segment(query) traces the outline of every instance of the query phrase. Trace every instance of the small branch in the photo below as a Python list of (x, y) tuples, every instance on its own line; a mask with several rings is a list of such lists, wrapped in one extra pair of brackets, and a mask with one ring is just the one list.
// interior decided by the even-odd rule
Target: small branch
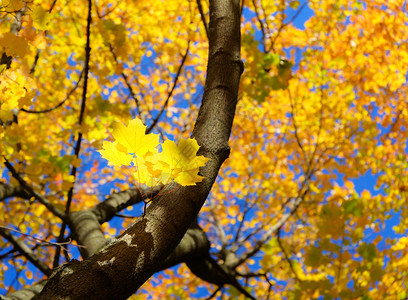
[(293, 102), (291, 94), (289, 89), (288, 88), (288, 92), (290, 103), (291, 109), (291, 113), (290, 115), (293, 123), (295, 136), (296, 140), (297, 143), (302, 152), (304, 159), (304, 160), (307, 165), (307, 169), (310, 170), (310, 168), (308, 156), (300, 140), (300, 138), (298, 134), (298, 129), (297, 124), (295, 118), (295, 106)]
[[(136, 109), (139, 116), (141, 117), (140, 104), (135, 92), (134, 91), (126, 74), (125, 74), (122, 70), (121, 75), (130, 93), (130, 95), (133, 99), (136, 105)], [(117, 57), (114, 51), (113, 46), (109, 43), (108, 45), (116, 63), (119, 64)]]
[(260, 26), (260, 27), (262, 34), (262, 44), (264, 49), (264, 53), (266, 53), (267, 52), (266, 47), (265, 40), (266, 34), (265, 30), (264, 25), (260, 17), (257, 7), (256, 1), (254, 0), (252, 0), (256, 16), (257, 19)]
[(240, 16), (241, 14), (241, 19), (242, 19), (244, 7), (245, 5), (245, 0), (241, 0), (241, 6), (240, 4), (241, 9)]
[(33, 64), (30, 70), (30, 74), (33, 74), (35, 71), (35, 69), (37, 65), (38, 61), (41, 51), (42, 50), (38, 49), (37, 50), (34, 60)]
[(304, 196), (306, 195), (309, 190), (306, 188), (301, 195), (296, 198), (289, 212), (283, 215), (270, 229), (266, 231), (262, 238), (258, 240), (250, 251), (242, 255), (234, 264), (235, 268), (240, 265), (260, 251), (261, 247), (279, 230), (296, 211), (300, 205), (303, 200)]
[(217, 288), (210, 296), (205, 299), (205, 300), (209, 300), (215, 297), (217, 293), (221, 290), (221, 287), (217, 287)]
[(238, 281), (237, 279), (228, 272), (220, 265), (213, 259), (210, 257), (209, 256), (209, 260), (213, 265), (216, 269), (217, 269), (227, 278), (228, 278), (229, 283), (228, 281), (227, 283), (233, 286), (240, 292), (248, 298), (254, 300), (256, 300), (256, 298), (251, 295)]
[[(89, 70), (90, 50), (91, 52), (90, 43), (90, 27), (92, 20), (91, 16), (92, 6), (92, 1), (90, 0), (88, 2), (88, 12), (86, 32), (85, 60), (84, 71), (84, 81), (82, 98), (79, 118), (78, 125), (81, 125), (83, 120), (86, 104), (87, 91), (88, 83)], [(82, 132), (79, 130), (76, 143), (74, 150), (74, 157), (78, 158), (81, 146), (82, 136)], [(72, 186), (68, 192), (67, 196), (67, 200), (65, 209), (65, 213), (68, 214), (69, 212), (71, 203), (73, 198), (74, 186)], [(61, 241), (64, 237), (65, 230), (67, 225), (68, 224), (64, 221), (61, 226), (60, 233), (58, 237), (57, 241)], [(55, 253), (53, 266), (56, 267), (59, 265), (60, 248), (57, 248)], [(74, 185), (75, 183), (77, 168), (76, 166), (72, 166), (70, 174), (74, 179)]]
[(50, 7), (49, 11), (47, 12), (51, 13), (57, 1), (58, 0), (54, 0)]
[[(33, 64), (30, 70), (30, 74), (33, 74), (37, 65), (39, 57), (41, 53), (41, 51), (42, 50), (38, 49), (37, 50), (34, 60)], [(54, 0), (50, 7), (50, 10), (49, 8), (48, 13), (51, 13), (57, 1), (58, 0)], [(44, 34), (48, 33), (46, 32), (48, 31), (44, 31)]]
[(32, 113), (36, 114), (47, 113), (52, 111), (62, 106), (69, 98), (75, 91), (78, 87), (83, 75), (84, 71), (85, 70), (82, 70), (78, 79), (78, 80), (74, 86), (67, 94), (65, 98), (59, 103), (55, 106), (47, 109), (37, 111), (35, 110), (23, 109), (25, 108), (23, 108), (19, 110), (28, 113)]
[(146, 134), (150, 133), (151, 131), (156, 125), (158, 121), (168, 104), (168, 102), (171, 97), (174, 90), (176, 86), (183, 67), (188, 55), (189, 51), (190, 41), (188, 41), (188, 43), (186, 51), (182, 58), (182, 60), (177, 72), (175, 79), (174, 77), (173, 85), (159, 113), (156, 117), (153, 122), (146, 131)]
[[(33, 251), (25, 244), (21, 241), (20, 241), (9, 232), (13, 229), (11, 229), (6, 227), (0, 226), (0, 235), (4, 237), (6, 239), (11, 243), (12, 243), (14, 248), (15, 248), (25, 257), (36, 267), (43, 273), (48, 276), (52, 275), (51, 274), (51, 270), (45, 263), (41, 261), (37, 255), (35, 255)], [(18, 231), (14, 230), (12, 230), (18, 232), (26, 236), (29, 236)], [(37, 238), (34, 238), (30, 236), (32, 238), (35, 239)]]
[(99, 223), (102, 224), (109, 221), (116, 215), (121, 211), (126, 208), (133, 205), (144, 201), (144, 200), (153, 198), (159, 193), (163, 186), (160, 185), (153, 188), (145, 186), (143, 186), (139, 189), (137, 188), (133, 188), (119, 192), (120, 193), (115, 193), (106, 198), (103, 202), (99, 203), (94, 207), (90, 209), (97, 218)]
[(116, 212), (115, 216), (118, 217), (126, 219), (133, 219), (137, 217), (137, 216), (126, 215), (117, 213)]
[[(126, 85), (129, 91), (130, 95), (133, 99), (136, 105), (136, 109), (139, 116), (139, 117), (143, 118), (140, 109), (140, 102), (137, 97), (135, 92), (134, 91), (126, 74), (122, 71), (121, 76), (125, 82)], [(117, 56), (111, 43), (109, 42), (108, 44), (110, 52), (111, 52), (116, 64), (120, 64), (119, 63)], [(114, 7), (107, 13), (106, 13), (102, 16), (99, 12), (99, 7), (98, 9), (97, 5), (95, 1), (96, 12), (99, 19), (101, 19), (114, 10), (118, 4)]]
[(276, 234), (277, 239), (278, 243), (279, 246), (283, 254), (285, 259), (288, 263), (291, 270), (294, 275), (296, 280), (299, 282), (301, 282), (301, 281), (296, 272), (294, 268), (293, 264), (291, 260), (288, 256), (282, 244), (280, 237), (280, 232), (281, 228), (279, 228)]
[(207, 38), (208, 40), (209, 38), (209, 32), (208, 25), (205, 14), (204, 13), (202, 5), (201, 0), (197, 0), (197, 4), (198, 8), (201, 18), (202, 21), (206, 32)]
[(283, 19), (280, 26), (278, 29), (277, 33), (273, 39), (271, 43), (270, 50), (273, 51), (274, 51), (274, 46), (283, 29), (291, 23), (299, 16), (302, 11), (306, 6), (308, 2), (309, 1), (305, 1), (300, 7), (293, 17), (287, 22), (286, 23), (282, 22), (284, 21)]
[[(30, 239), (38, 241), (45, 244), (63, 247), (63, 245), (66, 245), (71, 244), (72, 240), (70, 239), (69, 239), (66, 241), (58, 243), (54, 242), (51, 242), (47, 240), (39, 238), (33, 235), (26, 234), (18, 230), (8, 227), (4, 226), (0, 226), (0, 230), (2, 228), (6, 230), (15, 232), (20, 234)], [(84, 247), (84, 246), (79, 245), (75, 245), (79, 248)]]
[(46, 207), (49, 211), (62, 220), (65, 220), (67, 216), (66, 215), (65, 213), (61, 211), (57, 208), (44, 197), (42, 195), (38, 193), (30, 186), (28, 184), (17, 172), (14, 168), (4, 156), (5, 163), (4, 161), (4, 163), (7, 168), (11, 173), (14, 178), (15, 178), (31, 197), (33, 197)]

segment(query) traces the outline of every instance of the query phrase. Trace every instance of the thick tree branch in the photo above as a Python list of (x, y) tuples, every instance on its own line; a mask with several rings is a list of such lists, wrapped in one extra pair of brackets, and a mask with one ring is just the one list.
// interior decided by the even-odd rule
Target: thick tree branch
[(100, 225), (111, 220), (115, 215), (118, 212), (130, 206), (143, 201), (143, 200), (153, 198), (160, 191), (161, 187), (159, 186), (152, 188), (146, 186), (140, 189), (134, 188), (117, 193), (112, 194), (102, 202), (98, 204), (94, 207), (88, 210), (79, 211), (70, 213), (68, 223), (74, 239), (78, 242), (79, 245), (84, 246), (80, 248), (81, 255), (85, 259), (89, 257), (106, 245), (106, 239)]
[(43, 288), (47, 282), (47, 280), (43, 280), (31, 286), (15, 292), (7, 296), (1, 296), (0, 294), (0, 300), (28, 300), (32, 299), (41, 292)]
[(122, 234), (102, 250), (83, 262), (72, 261), (50, 278), (38, 299), (68, 298), (73, 299), (126, 299), (138, 289), (154, 272), (158, 270), (168, 256), (179, 243), (194, 220), (205, 201), (216, 178), (220, 167), (229, 154), (228, 142), (234, 117), (240, 76), (243, 70), (243, 65), (240, 59), (240, 6), (239, 0), (210, 1), (209, 54), (206, 83), (202, 103), (192, 136), (196, 139), (201, 148), (199, 153), (212, 159), (200, 170), (205, 179), (195, 186), (181, 187), (176, 184), (169, 184), (161, 196), (156, 197), (146, 211), (145, 215), (141, 217)]
[[(181, 263), (199, 259), (208, 256), (210, 244), (204, 232), (195, 224), (187, 230), (185, 235), (179, 244), (174, 250), (166, 259), (162, 264), (160, 269), (155, 271), (158, 272)], [(5, 297), (0, 296), (0, 300), (28, 300), (39, 294), (47, 281), (41, 281), (28, 288), (23, 289)]]
[(21, 254), (43, 273), (48, 276), (51, 275), (51, 270), (44, 262), (40, 261), (42, 260), (32, 251), (33, 250), (21, 241), (11, 234), (9, 230), (2, 227), (0, 227), (0, 235), (2, 236), (12, 244), (14, 248), (18, 250), (20, 254)]
[(3, 201), (8, 198), (13, 197), (17, 197), (25, 199), (30, 199), (30, 194), (26, 192), (24, 188), (20, 185), (21, 186), (14, 187), (4, 183), (0, 182), (0, 201)]

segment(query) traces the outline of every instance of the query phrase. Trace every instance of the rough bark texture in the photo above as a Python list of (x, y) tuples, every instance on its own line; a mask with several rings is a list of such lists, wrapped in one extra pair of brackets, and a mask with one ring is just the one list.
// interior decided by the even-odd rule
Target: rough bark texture
[[(181, 255), (175, 249), (197, 216), (217, 176), (220, 167), (229, 154), (228, 141), (234, 116), (240, 76), (243, 70), (243, 65), (240, 59), (240, 0), (214, 0), (210, 2), (209, 55), (206, 83), (202, 103), (192, 136), (196, 139), (201, 147), (199, 155), (203, 155), (211, 159), (200, 171), (205, 178), (202, 183), (191, 187), (183, 187), (173, 184), (166, 187), (170, 192), (156, 198), (148, 208), (145, 215), (139, 218), (122, 234), (108, 244), (100, 251), (94, 254), (104, 242), (97, 224), (101, 218), (97, 211), (70, 214), (70, 227), (76, 231), (76, 239), (86, 241), (86, 236), (92, 235), (92, 248), (82, 251), (85, 257), (92, 256), (81, 262), (74, 260), (61, 266), (55, 270), (37, 299), (126, 299), (132, 294), (156, 271), (179, 262), (180, 258), (195, 252), (190, 248), (198, 246), (193, 237), (200, 232), (198, 228), (190, 228), (190, 233), (183, 241), (185, 246), (179, 247), (179, 251), (188, 251)], [(88, 224), (86, 228), (77, 225), (82, 223)], [(197, 241), (207, 241), (199, 237)], [(208, 240), (204, 247), (208, 247)], [(113, 216), (111, 211), (108, 215)]]

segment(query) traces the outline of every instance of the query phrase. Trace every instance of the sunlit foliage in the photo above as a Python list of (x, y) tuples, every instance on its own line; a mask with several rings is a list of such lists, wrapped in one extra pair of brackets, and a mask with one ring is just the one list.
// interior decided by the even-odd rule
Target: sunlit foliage
[[(405, 1), (340, 1), (336, 0), (284, 1), (242, 1), (242, 55), (245, 65), (231, 139), (231, 153), (199, 217), (199, 222), (211, 241), (211, 253), (222, 261), (234, 252), (237, 277), (249, 292), (260, 299), (315, 299), (319, 297), (350, 299), (402, 299), (408, 296), (408, 204), (407, 125), (408, 15)], [(155, 134), (161, 135), (163, 151), (170, 153), (161, 168), (170, 167), (176, 150), (191, 133), (202, 95), (207, 61), (208, 39), (203, 19), (208, 20), (208, 3), (204, 1), (93, 1), (91, 13), (89, 71), (84, 95), (88, 1), (2, 0), (0, 8), (0, 49), (2, 53), (0, 69), (0, 153), (32, 188), (55, 206), (64, 211), (70, 191), (73, 195), (70, 211), (92, 207), (110, 193), (131, 187), (138, 179), (124, 167), (107, 165), (96, 151), (103, 147), (105, 157), (119, 146), (105, 140), (115, 140), (127, 148), (133, 145), (114, 127), (137, 117)], [(46, 241), (56, 241), (60, 233), (59, 220), (38, 200), (15, 198), (0, 199), (0, 224)], [(133, 299), (187, 299), (210, 295), (218, 288), (193, 276), (185, 265), (155, 275)], [(10, 292), (44, 278), (24, 257), (15, 255), (7, 239), (0, 239), (0, 288)], [(25, 237), (25, 242), (46, 265), (52, 267), (54, 246)], [(102, 226), (107, 236), (114, 236), (130, 223), (131, 218)], [(134, 151), (119, 151), (110, 160), (112, 165), (130, 164)], [(215, 295), (221, 299), (236, 299), (241, 297), (233, 288), (225, 288)], [(16, 187), (20, 184), (5, 167), (0, 181)], [(182, 177), (178, 183), (193, 184), (201, 179)], [(70, 247), (69, 258), (78, 257), (74, 247)], [(74, 151), (80, 134), (80, 152)], [(143, 165), (149, 166), (148, 157), (141, 159)], [(154, 185), (149, 179), (137, 181)], [(137, 207), (137, 216), (143, 207)]]

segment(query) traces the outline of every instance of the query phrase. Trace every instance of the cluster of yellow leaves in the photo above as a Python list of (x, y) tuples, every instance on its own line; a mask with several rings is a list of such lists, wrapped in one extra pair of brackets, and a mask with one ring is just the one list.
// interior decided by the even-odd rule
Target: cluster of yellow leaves
[(18, 70), (14, 71), (7, 70), (0, 74), (0, 120), (6, 121), (12, 119), (13, 115), (13, 110), (17, 108), (18, 109), (30, 104), (32, 99), (36, 92), (35, 89), (35, 84), (33, 80)]
[[(86, 36), (86, 21), (87, 1), (78, 2), (2, 0), (0, 4), (0, 52), (12, 57), (11, 65), (8, 70), (5, 64), (0, 66), (0, 119), (5, 122), (17, 117), (18, 123), (0, 127), (0, 153), (6, 156), (26, 181), (63, 211), (66, 198), (66, 193), (73, 184), (73, 179), (69, 174), (73, 165), (79, 168), (71, 210), (78, 210), (93, 206), (107, 194), (99, 195), (101, 185), (107, 186), (107, 193), (114, 189), (129, 188), (125, 184), (139, 179), (140, 173), (129, 175), (129, 168), (112, 168), (92, 167), (91, 172), (85, 171), (100, 156), (95, 153), (96, 149), (100, 149), (109, 129), (119, 119), (129, 119), (131, 114), (138, 114), (134, 100), (127, 97), (131, 88), (139, 100), (140, 117), (151, 116), (157, 108), (162, 106), (172, 87), (175, 76), (190, 39), (189, 53), (165, 112), (158, 123), (158, 127), (178, 138), (189, 136), (198, 108), (197, 99), (188, 99), (201, 89), (195, 83), (204, 82), (208, 43), (200, 16), (188, 1), (171, 1), (163, 5), (163, 1), (152, 1), (148, 2), (127, 0), (114, 3), (109, 0), (93, 1), (92, 10), (90, 71), (88, 81), (86, 111), (82, 125), (78, 126), (78, 112), (82, 96), (84, 75), (83, 71)], [(23, 205), (22, 200), (17, 198), (0, 204), (5, 217), (3, 224), (22, 224), (22, 231), (40, 235), (51, 240), (59, 235), (58, 220), (41, 205)], [(163, 172), (178, 177), (166, 178), (186, 185), (202, 179), (196, 174), (182, 169), (188, 168), (189, 162), (183, 162), (181, 168), (175, 160), (164, 155), (157, 166), (149, 168), (157, 174), (156, 169), (162, 168)], [(82, 132), (81, 160), (72, 156), (73, 138), (78, 132)], [(161, 147), (171, 154), (180, 153), (185, 141), (177, 145), (167, 140)], [(36, 253), (46, 263), (52, 265), (52, 258), (47, 247), (38, 247)], [(95, 188), (94, 183), (118, 180), (126, 183), (116, 186), (99, 183)], [(45, 114), (25, 113), (21, 108), (36, 111), (47, 110), (59, 106)], [(17, 180), (10, 179), (4, 171), (2, 180), (17, 187)], [(135, 157), (134, 162), (143, 167), (146, 157)], [(2, 271), (8, 266), (12, 269), (16, 267), (5, 260)], [(41, 279), (42, 275), (34, 274), (34, 280)], [(145, 179), (152, 175), (145, 173)], [(19, 261), (17, 268), (23, 267)], [(111, 227), (107, 232), (113, 234)]]
[[(405, 235), (408, 227), (407, 190), (408, 179), (406, 149), (408, 116), (406, 98), (408, 91), (404, 72), (408, 69), (406, 11), (403, 0), (383, 1), (310, 0), (306, 6), (314, 14), (301, 30), (291, 24), (281, 25), (290, 18), (280, 12), (296, 5), (296, 1), (248, 1), (244, 14), (242, 53), (246, 68), (242, 79), (237, 113), (234, 123), (231, 155), (203, 213), (210, 221), (201, 221), (215, 249), (223, 249), (223, 239), (234, 244), (238, 228), (241, 224), (235, 249), (250, 252), (257, 237), (283, 215), (283, 204), (299, 195), (300, 186), (307, 182), (305, 172), (312, 171), (308, 194), (295, 214), (282, 229), (282, 249), (275, 238), (264, 246), (260, 266), (245, 262), (238, 271), (271, 274), (275, 298), (311, 299), (323, 295), (330, 297), (356, 298), (366, 295), (374, 299), (403, 296), (406, 289), (407, 252), (405, 239), (365, 242), (366, 233), (378, 234), (386, 215), (398, 210), (402, 219), (393, 231)], [(0, 129), (1, 148), (29, 183), (36, 187), (47, 186), (52, 202), (63, 209), (64, 193), (73, 185), (68, 166), (79, 166), (78, 158), (71, 157), (72, 139), (80, 131), (85, 139), (81, 147), (82, 167), (93, 163), (92, 150), (100, 148), (107, 131), (117, 119), (129, 119), (129, 111), (137, 115), (137, 106), (145, 117), (162, 105), (167, 96), (182, 56), (190, 39), (189, 54), (165, 113), (158, 125), (178, 138), (189, 134), (198, 107), (197, 100), (203, 85), (208, 43), (200, 15), (193, 2), (168, 1), (164, 7), (162, 1), (119, 1), (101, 0), (92, 3), (91, 52), (86, 111), (83, 124), (79, 127), (77, 114), (82, 90), (81, 72), (83, 68), (87, 2), (56, 2), (52, 10), (49, 1), (2, 0), (0, 49), (13, 57), (11, 68), (0, 73), (0, 119), (11, 119), (11, 113), (24, 106), (34, 110), (48, 109), (66, 100), (64, 105), (44, 115), (18, 113), (18, 123)], [(144, 134), (144, 129), (134, 120), (125, 125), (119, 124), (114, 131), (115, 142), (104, 142), (102, 151), (112, 165), (125, 165), (125, 168), (105, 168), (102, 172), (96, 167), (77, 176), (74, 210), (90, 207), (98, 201), (95, 184), (117, 179), (129, 182), (129, 176), (138, 182), (152, 185), (173, 179), (181, 184), (199, 181), (193, 153), (190, 160), (180, 156), (184, 143), (163, 142), (161, 154), (157, 149), (158, 137)], [(57, 220), (39, 204), (28, 206), (20, 201), (0, 202), (5, 224), (22, 224), (22, 229), (52, 237), (58, 236)], [(254, 34), (261, 31), (254, 4), (264, 23), (265, 44), (272, 57), (284, 58), (295, 63), (287, 90), (273, 90), (269, 84), (270, 75), (280, 75), (276, 65), (265, 74), (263, 63), (265, 56)], [(154, 298), (178, 296), (188, 298), (200, 282), (185, 281), (171, 270), (148, 283), (145, 290)], [(382, 192), (358, 191), (351, 181), (367, 172), (378, 174), (377, 186)], [(271, 286), (262, 278), (248, 279), (255, 293), (261, 299)], [(36, 251), (45, 262), (51, 263), (46, 247)], [(11, 32), (16, 20), (21, 20), (21, 30)], [(30, 73), (39, 49), (40, 53), (34, 73)], [(130, 87), (137, 97), (127, 102)], [(144, 143), (135, 142), (136, 138), (150, 144), (150, 149), (143, 149)], [(202, 1), (204, 12), (208, 13), (207, 1)], [(334, 278), (336, 286), (321, 276)], [(348, 274), (355, 280), (352, 290)], [(115, 188), (129, 188), (127, 182)], [(288, 254), (293, 270), (282, 251)], [(157, 281), (161, 281), (163, 289), (157, 288)], [(186, 287), (183, 291), (171, 284)], [(114, 228), (105, 228), (111, 235)], [(266, 80), (259, 80), (260, 72)]]
[(167, 184), (171, 179), (183, 186), (195, 185), (197, 183), (202, 181), (203, 177), (198, 174), (200, 166), (204, 166), (209, 159), (202, 156), (196, 156), (199, 146), (195, 139), (181, 139), (178, 145), (173, 141), (167, 140), (162, 144), (162, 151), (158, 152), (159, 140), (159, 135), (155, 134), (145, 134), (146, 127), (140, 119), (134, 119), (129, 121), (127, 125), (119, 123), (113, 131), (114, 142), (103, 141), (103, 149), (99, 151), (105, 159), (107, 159), (110, 165), (117, 166), (130, 166), (132, 163), (136, 170), (133, 174), (136, 180), (140, 183), (151, 187), (160, 184)]
[[(22, 10), (27, 4), (25, 15), (16, 16), (14, 20), (12, 16), (9, 20), (11, 24), (20, 22), (19, 18), (21, 18), (21, 22), (25, 24), (25, 28), (16, 34), (15, 30), (10, 27), (6, 27), (9, 32), (6, 32), (3, 27), (0, 33), (0, 45), (1, 53), (4, 57), (24, 59), (27, 54), (34, 49), (44, 49), (45, 45), (44, 30), (46, 30), (49, 19), (49, 13), (39, 5), (35, 5), (19, 0), (4, 0), (1, 4), (5, 12), (10, 14), (10, 16)], [(5, 121), (12, 119), (13, 110), (22, 108), (31, 104), (31, 101), (36, 94), (37, 87), (36, 82), (32, 79), (32, 75), (28, 68), (20, 68), (13, 66), (7, 70), (7, 64), (0, 65), (0, 120)], [(10, 26), (16, 26), (16, 24)]]
[[(253, 12), (257, 11), (263, 23), (262, 29), (256, 16), (244, 21), (242, 55), (246, 63), (241, 82), (240, 98), (234, 123), (230, 156), (203, 212), (210, 221), (202, 224), (217, 249), (240, 247), (241, 251), (250, 252), (257, 239), (251, 234), (265, 231), (277, 222), (307, 184), (309, 190), (295, 214), (281, 229), (281, 245), (274, 238), (263, 247), (260, 272), (269, 274), (278, 281), (273, 287), (279, 295), (294, 299), (335, 298), (358, 298), (364, 295), (373, 299), (397, 299), (404, 296), (405, 261), (396, 249), (390, 249), (394, 239), (382, 237), (391, 233), (383, 228), (387, 219), (398, 212), (401, 221), (392, 233), (406, 235), (408, 226), (407, 193), (407, 134), (408, 114), (406, 96), (408, 89), (406, 73), (408, 69), (406, 7), (403, 1), (348, 1), (314, 0), (307, 2), (306, 9), (314, 11), (302, 30), (289, 23), (281, 28), (282, 20), (291, 19), (280, 12), (280, 5), (289, 6), (290, 1), (255, 1), (248, 5)], [(268, 82), (262, 83), (259, 74), (264, 72), (264, 58), (269, 54), (282, 56), (295, 64), (287, 90), (273, 90)], [(252, 32), (266, 32), (264, 41), (256, 42)], [(242, 266), (242, 272), (255, 272), (257, 268), (249, 264)], [(352, 182), (361, 177), (364, 181), (364, 189)], [(249, 207), (251, 217), (242, 218), (241, 214)], [(241, 208), (236, 217), (237, 206)]]

